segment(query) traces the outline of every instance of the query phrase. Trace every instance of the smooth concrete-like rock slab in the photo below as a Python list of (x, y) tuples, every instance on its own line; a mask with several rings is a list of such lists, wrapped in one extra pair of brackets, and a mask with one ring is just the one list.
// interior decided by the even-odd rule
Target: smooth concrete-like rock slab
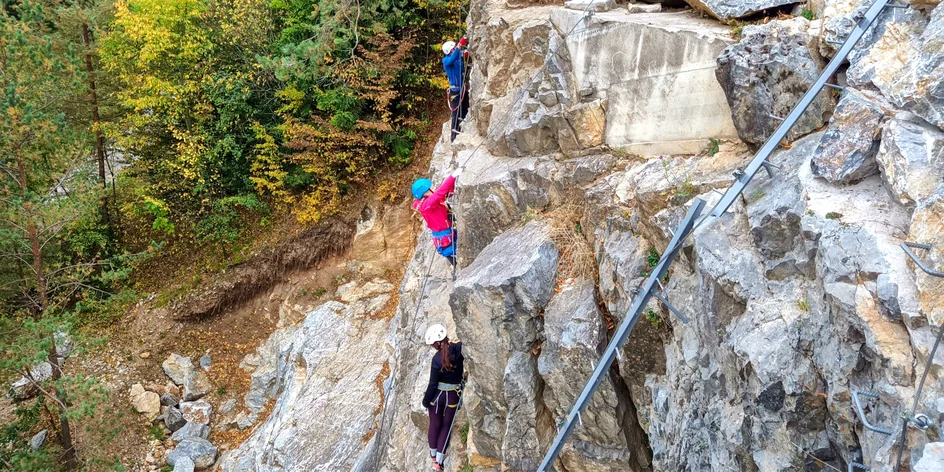
[[(730, 46), (717, 58), (718, 68), (716, 72), (717, 79), (725, 93), (738, 134), (743, 141), (757, 145), (764, 143), (783, 122), (777, 118), (785, 118), (816, 80), (825, 64), (815, 47), (815, 38), (809, 31), (809, 22), (802, 17), (788, 20), (777, 20), (761, 25), (748, 26), (744, 28), (744, 38), (739, 42)], [(836, 105), (836, 101), (831, 92), (827, 90), (818, 95), (785, 138), (792, 141), (824, 125)]]
[(878, 167), (874, 157), (878, 151), (879, 147), (882, 120), (885, 112), (879, 104), (854, 89), (846, 88), (843, 93), (821, 141), (814, 152), (811, 164), (813, 173), (833, 183), (852, 183), (878, 173)]
[(885, 181), (890, 190), (901, 203), (913, 205), (930, 197), (938, 186), (944, 179), (944, 132), (919, 120), (914, 121), (895, 118), (889, 121), (883, 128), (881, 143), (876, 159)]
[(732, 42), (727, 28), (711, 20), (700, 18), (691, 12), (655, 13), (629, 13), (625, 11), (613, 11), (594, 15), (586, 28), (577, 24), (582, 16), (577, 12), (559, 9), (551, 11), (551, 19), (558, 31), (582, 30), (567, 37), (566, 44), (575, 83), (583, 101), (606, 99), (604, 143), (610, 147), (642, 155), (654, 155), (676, 153), (694, 154), (703, 148), (710, 138), (733, 139), (737, 134), (724, 93), (714, 76), (715, 58)]

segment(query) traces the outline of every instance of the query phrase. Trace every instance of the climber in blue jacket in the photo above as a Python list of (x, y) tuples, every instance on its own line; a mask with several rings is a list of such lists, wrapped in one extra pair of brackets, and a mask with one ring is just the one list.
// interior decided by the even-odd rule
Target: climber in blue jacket
[(465, 49), (468, 42), (467, 37), (462, 37), (459, 42), (447, 41), (441, 46), (445, 56), (442, 61), (444, 70), (451, 86), (448, 93), (451, 112), (451, 140), (454, 140), (459, 132), (459, 126), (464, 119), (469, 107), (468, 86), (467, 88), (465, 61), (468, 55)]

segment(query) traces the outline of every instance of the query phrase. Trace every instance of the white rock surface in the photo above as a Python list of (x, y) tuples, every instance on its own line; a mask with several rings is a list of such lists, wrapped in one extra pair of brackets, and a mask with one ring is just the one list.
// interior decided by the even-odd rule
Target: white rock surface
[(381, 279), (361, 285), (350, 283), (339, 288), (338, 296), (347, 302), (330, 301), (309, 312), (300, 326), (279, 331), (259, 351), (264, 352), (259, 369), (272, 370), (278, 396), (271, 414), (240, 447), (226, 453), (220, 463), (221, 470), (232, 471), (268, 470), (273, 471), (307, 470), (316, 471), (349, 470), (366, 455), (376, 430), (383, 396), (379, 388), (390, 361), (384, 348), (391, 327), (389, 318), (379, 315), (391, 297), (395, 287)]

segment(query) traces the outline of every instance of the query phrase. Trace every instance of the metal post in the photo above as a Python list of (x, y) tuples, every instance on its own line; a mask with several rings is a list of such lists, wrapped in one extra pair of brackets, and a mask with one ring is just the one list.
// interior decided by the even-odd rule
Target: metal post
[(701, 213), (705, 205), (703, 200), (695, 199), (686, 216), (683, 220), (656, 267), (652, 271), (642, 288), (634, 300), (633, 304), (603, 354), (599, 363), (576, 401), (539, 467), (537, 471), (546, 472), (550, 470), (553, 462), (561, 452), (564, 444), (571, 433), (577, 422), (581, 422), (580, 414), (586, 407), (595, 391), (604, 378), (624, 342), (641, 316), (644, 308), (653, 295), (654, 289), (665, 274), (675, 257), (681, 249), (683, 242), (694, 229), (695, 220)]

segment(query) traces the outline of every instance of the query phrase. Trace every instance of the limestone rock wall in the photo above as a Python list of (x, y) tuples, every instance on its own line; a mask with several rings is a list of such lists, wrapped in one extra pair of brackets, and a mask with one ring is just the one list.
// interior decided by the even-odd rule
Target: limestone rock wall
[[(667, 296), (691, 321), (685, 325), (657, 303), (652, 302), (564, 450), (557, 470), (844, 470), (850, 462), (866, 463), (874, 470), (893, 470), (898, 450), (895, 438), (865, 430), (852, 409), (852, 390), (874, 391), (880, 398), (867, 404), (868, 420), (900, 432), (900, 414), (909, 411), (936, 332), (944, 317), (940, 300), (944, 282), (916, 271), (898, 246), (905, 239), (938, 244), (927, 259), (936, 268), (944, 261), (940, 235), (944, 189), (941, 173), (938, 78), (917, 78), (936, 67), (944, 52), (927, 53), (936, 43), (939, 9), (933, 6), (884, 14), (838, 79), (845, 92), (827, 91), (772, 161), (780, 167), (773, 176), (759, 174), (729, 213), (698, 228), (665, 281)], [(467, 347), (470, 377), (465, 415), (470, 427), (462, 461), (479, 470), (533, 470), (590, 373), (645, 277), (694, 197), (713, 201), (751, 157), (750, 146), (762, 143), (786, 114), (833, 54), (825, 41), (837, 33), (835, 22), (777, 19), (745, 31), (739, 42), (687, 13), (628, 14), (610, 10), (582, 20), (580, 12), (541, 6), (506, 11), (492, 2), (478, 2), (475, 54), (484, 57), (473, 74), (473, 117), (456, 142), (439, 144), (434, 171), (455, 162), (467, 164), (456, 195), (462, 271), (448, 295), (449, 309), (433, 315), (446, 317)], [(908, 426), (903, 466), (938, 467), (943, 358), (934, 361), (918, 407), (936, 422), (927, 432)], [(578, 246), (557, 218), (579, 202)], [(905, 31), (919, 31), (907, 37), (911, 52), (893, 62), (884, 51)], [(404, 460), (399, 455), (384, 462), (389, 470), (404, 470)], [(854, 13), (854, 8), (828, 2), (817, 8)], [(388, 442), (398, 444), (402, 435), (420, 435), (409, 428), (393, 433)], [(589, 262), (591, 271), (575, 274), (572, 266)]]
[[(767, 114), (784, 115), (835, 51), (829, 44), (868, 3), (825, 0), (815, 11), (832, 13), (826, 20), (772, 19), (734, 39), (721, 24), (685, 11), (639, 14), (605, 10), (588, 19), (561, 7), (476, 0), (471, 3), (472, 112), (456, 142), (438, 142), (430, 169), (435, 181), (458, 162), (466, 166), (455, 195), (460, 267), (456, 280), (422, 233), (400, 287), (394, 318), (376, 323), (356, 301), (324, 306), (270, 347), (282, 360), (270, 365), (278, 400), (273, 414), (225, 464), (291, 469), (320, 459), (338, 469), (410, 471), (427, 468), (426, 411), (420, 406), (432, 353), (421, 341), (427, 325), (441, 323), (464, 344), (469, 379), (446, 470), (534, 471), (636, 294), (694, 197), (712, 204), (779, 122)], [(686, 325), (657, 302), (650, 303), (569, 440), (556, 467), (558, 471), (657, 470), (822, 471), (861, 462), (878, 471), (894, 471), (902, 414), (909, 412), (944, 313), (944, 280), (917, 271), (898, 246), (905, 240), (934, 245), (921, 254), (932, 268), (944, 269), (944, 145), (941, 29), (944, 7), (915, 1), (911, 7), (886, 12), (836, 79), (843, 92), (829, 90), (771, 160), (780, 169), (758, 175), (728, 213), (697, 228), (664, 281), (667, 297), (690, 320)], [(917, 407), (933, 421), (927, 432), (908, 426), (901, 470), (943, 470), (941, 428), (944, 418), (944, 354), (934, 360)], [(359, 352), (380, 353), (346, 374), (344, 387), (326, 384), (328, 364), (300, 363), (310, 346), (337, 343), (343, 333), (305, 331), (304, 325), (340, 312), (362, 321)], [(299, 400), (316, 384), (320, 395), (369, 396), (376, 409), (351, 411)], [(865, 430), (851, 407), (854, 389), (880, 395), (867, 403), (868, 421), (897, 431), (892, 437)], [(716, 17), (737, 17), (778, 4), (728, 4)], [(332, 422), (318, 437), (301, 434), (304, 428)]]

